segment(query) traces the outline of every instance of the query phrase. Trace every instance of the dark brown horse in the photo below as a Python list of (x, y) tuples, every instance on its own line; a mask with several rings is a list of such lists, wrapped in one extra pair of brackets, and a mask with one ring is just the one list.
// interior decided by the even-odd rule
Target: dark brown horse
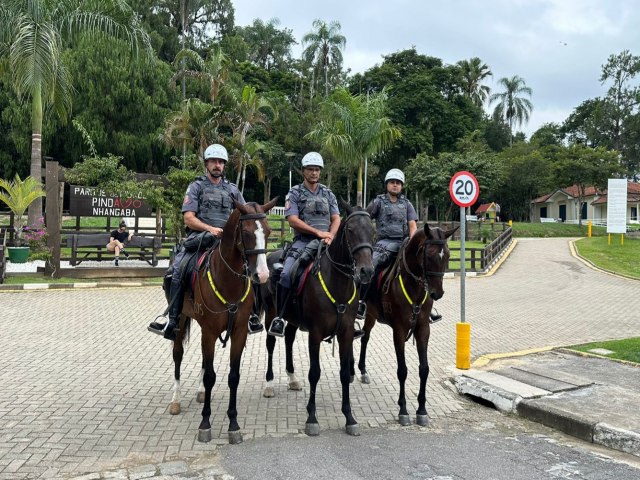
[[(369, 282), (373, 273), (372, 256), (372, 243), (374, 231), (369, 214), (360, 207), (352, 207), (342, 202), (347, 214), (330, 246), (316, 259), (299, 296), (290, 303), (283, 316), (288, 322), (285, 331), (286, 359), (286, 371), (293, 383), (294, 371), (292, 354), (296, 331), (300, 329), (308, 332), (310, 363), (309, 375), (310, 395), (307, 407), (308, 416), (304, 431), (309, 435), (319, 435), (319, 426), (316, 415), (316, 388), (321, 374), (320, 359), (320, 345), (323, 340), (337, 338), (339, 347), (340, 365), (340, 378), (342, 389), (342, 411), (346, 419), (346, 432), (352, 435), (359, 435), (358, 425), (351, 412), (349, 391), (350, 381), (350, 367), (353, 361), (353, 346), (354, 324), (358, 300), (358, 284)], [(276, 313), (272, 282), (261, 287), (267, 330)], [(268, 367), (266, 378), (269, 385), (263, 396), (273, 396), (274, 392), (270, 384), (273, 379), (273, 354), (276, 338), (267, 335)], [(275, 252), (268, 260), (272, 266), (282, 252)], [(290, 388), (301, 389), (299, 385), (293, 386), (290, 382)]]
[(448, 240), (458, 228), (444, 231), (439, 228), (430, 228), (426, 223), (424, 228), (416, 232), (412, 238), (405, 241), (393, 265), (384, 270), (380, 281), (376, 277), (367, 295), (367, 312), (365, 324), (365, 335), (361, 341), (360, 361), (358, 365), (363, 383), (369, 383), (369, 376), (366, 371), (366, 353), (371, 330), (376, 321), (391, 326), (398, 365), (397, 372), (400, 388), (398, 403), (399, 407), (399, 422), (404, 426), (412, 423), (407, 410), (405, 395), (405, 383), (407, 376), (407, 369), (405, 357), (405, 344), (413, 335), (418, 353), (420, 386), (418, 397), (418, 409), (416, 413), (416, 423), (423, 426), (429, 423), (425, 406), (426, 398), (426, 386), (429, 370), (427, 351), (430, 333), (429, 317), (434, 301), (444, 296), (443, 277), (449, 258)]
[(191, 318), (197, 319), (202, 331), (204, 402), (198, 440), (204, 442), (211, 440), (211, 392), (216, 380), (213, 364), (216, 341), (219, 337), (225, 347), (227, 340), (231, 339), (230, 366), (228, 381), (230, 392), (227, 414), (229, 418), (229, 443), (235, 444), (242, 442), (242, 435), (237, 421), (236, 398), (240, 375), (240, 364), (248, 332), (248, 319), (253, 303), (252, 280), (263, 284), (269, 278), (266, 260), (266, 247), (270, 229), (265, 214), (275, 205), (277, 198), (264, 205), (237, 203), (224, 228), (219, 246), (214, 250), (207, 252), (204, 267), (199, 269), (192, 294), (186, 294), (180, 322), (180, 331), (173, 347), (173, 357), (175, 364), (174, 392), (170, 408), (170, 414), (180, 414), (180, 368), (184, 351), (183, 342), (188, 336)]

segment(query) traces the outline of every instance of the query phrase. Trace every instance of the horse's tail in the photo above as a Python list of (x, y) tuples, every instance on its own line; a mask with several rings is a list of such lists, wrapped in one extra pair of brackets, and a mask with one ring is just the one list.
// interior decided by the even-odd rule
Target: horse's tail
[(191, 318), (190, 317), (186, 317), (183, 325), (184, 333), (182, 338), (182, 342), (185, 347), (188, 344), (190, 337), (191, 322)]

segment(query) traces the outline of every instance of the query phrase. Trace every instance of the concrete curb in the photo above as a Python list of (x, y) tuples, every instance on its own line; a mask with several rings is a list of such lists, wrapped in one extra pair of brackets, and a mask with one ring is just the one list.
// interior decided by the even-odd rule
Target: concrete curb
[(0, 293), (42, 290), (61, 290), (80, 289), (103, 288), (121, 288), (144, 287), (160, 287), (163, 285), (159, 282), (77, 282), (75, 283), (52, 283), (12, 284), (13, 285), (0, 284)]

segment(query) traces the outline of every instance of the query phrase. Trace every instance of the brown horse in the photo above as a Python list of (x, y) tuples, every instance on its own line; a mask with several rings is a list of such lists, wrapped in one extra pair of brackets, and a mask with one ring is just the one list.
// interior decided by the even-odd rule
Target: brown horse
[[(426, 223), (424, 228), (416, 232), (411, 239), (405, 241), (393, 265), (384, 270), (380, 281), (376, 278), (367, 294), (367, 313), (365, 323), (365, 334), (361, 341), (360, 361), (358, 365), (363, 383), (369, 383), (369, 376), (366, 371), (366, 352), (371, 330), (376, 320), (391, 327), (398, 365), (397, 372), (400, 388), (398, 403), (399, 407), (399, 423), (404, 426), (411, 424), (411, 419), (407, 411), (405, 395), (405, 383), (407, 376), (407, 369), (405, 357), (405, 343), (414, 335), (419, 361), (420, 387), (418, 397), (418, 409), (416, 413), (416, 423), (422, 426), (427, 425), (428, 419), (425, 406), (426, 398), (426, 386), (429, 370), (427, 351), (430, 333), (429, 317), (434, 301), (444, 296), (443, 277), (450, 257), (447, 241), (458, 228), (444, 231), (439, 228), (430, 228)], [(355, 374), (352, 367), (351, 374)]]
[[(352, 207), (343, 202), (342, 206), (347, 214), (330, 246), (324, 250), (315, 261), (300, 294), (287, 307), (283, 317), (288, 321), (285, 331), (286, 359), (286, 369), (291, 381), (290, 389), (302, 389), (298, 386), (292, 386), (294, 374), (292, 354), (296, 331), (300, 329), (308, 332), (310, 367), (308, 377), (310, 385), (310, 395), (307, 407), (308, 416), (305, 427), (306, 435), (319, 435), (319, 426), (316, 416), (316, 388), (321, 374), (320, 359), (320, 345), (322, 341), (337, 338), (339, 346), (340, 366), (340, 379), (342, 387), (342, 411), (346, 419), (346, 432), (352, 435), (359, 435), (358, 425), (351, 412), (349, 392), (350, 378), (349, 370), (353, 360), (353, 346), (354, 324), (358, 300), (357, 284), (369, 282), (373, 273), (372, 256), (372, 242), (374, 231), (369, 214), (360, 207)], [(261, 286), (262, 303), (268, 328), (276, 314), (272, 282)], [(266, 377), (268, 384), (264, 396), (273, 396), (273, 388), (269, 386), (273, 378), (273, 354), (276, 338), (267, 335), (268, 364)], [(268, 260), (270, 267), (278, 260), (282, 252), (273, 253)]]
[(237, 421), (236, 398), (240, 375), (240, 364), (248, 332), (248, 319), (253, 303), (252, 280), (263, 284), (268, 278), (268, 269), (266, 261), (266, 244), (271, 231), (265, 214), (275, 205), (277, 198), (264, 205), (250, 203), (243, 205), (237, 203), (224, 228), (219, 245), (216, 249), (207, 252), (203, 268), (199, 269), (193, 288), (193, 299), (186, 293), (178, 337), (173, 346), (173, 357), (175, 365), (174, 392), (170, 408), (170, 414), (180, 414), (180, 369), (184, 350), (183, 341), (187, 340), (191, 318), (197, 319), (202, 331), (204, 402), (198, 440), (204, 442), (211, 441), (211, 392), (216, 380), (213, 364), (216, 341), (219, 337), (225, 347), (227, 340), (231, 339), (229, 384), (230, 393), (227, 414), (229, 418), (229, 443), (234, 444), (242, 442), (242, 435)]

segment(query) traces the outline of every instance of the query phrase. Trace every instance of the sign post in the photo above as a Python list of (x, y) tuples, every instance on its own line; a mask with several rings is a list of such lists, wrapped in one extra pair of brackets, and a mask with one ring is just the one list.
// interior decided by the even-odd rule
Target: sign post
[(465, 321), (465, 291), (466, 269), (465, 260), (466, 214), (466, 208), (474, 204), (477, 200), (480, 192), (478, 182), (475, 176), (467, 171), (460, 171), (453, 175), (450, 182), (449, 189), (451, 198), (460, 208), (460, 291), (461, 305), (460, 310), (461, 316), (461, 320), (456, 326), (456, 368), (463, 369), (470, 369), (470, 324)]

